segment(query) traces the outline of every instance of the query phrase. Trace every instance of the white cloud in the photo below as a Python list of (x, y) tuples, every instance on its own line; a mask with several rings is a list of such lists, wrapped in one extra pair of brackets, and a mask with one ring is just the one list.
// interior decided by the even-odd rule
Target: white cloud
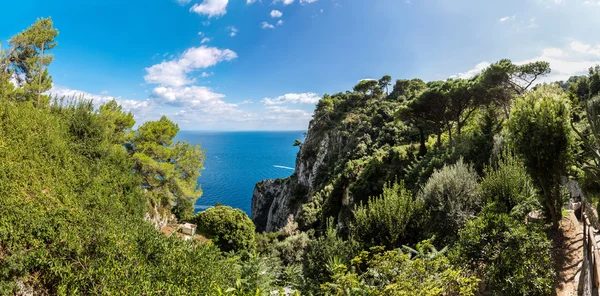
[(174, 0), (176, 3), (182, 6), (189, 4), (192, 1), (190, 0)]
[(596, 55), (600, 56), (600, 45), (598, 45), (594, 47), (591, 46), (593, 45), (585, 44), (581, 43), (583, 42), (576, 41), (572, 41), (574, 42), (570, 43), (570, 48), (578, 53), (589, 55)]
[(283, 25), (284, 21), (282, 20), (277, 20), (279, 21), (275, 24), (278, 26), (279, 26)]
[(315, 104), (322, 98), (318, 94), (314, 93), (290, 93), (274, 98), (264, 98), (261, 102), (266, 105), (279, 105), (287, 103), (296, 104)]
[(213, 40), (212, 39), (212, 38), (205, 37), (205, 39), (204, 37), (201, 41), (201, 44), (207, 43)]
[(209, 72), (211, 73), (206, 72), (202, 72), (201, 75), (203, 77), (208, 77), (214, 75), (214, 72)]
[(293, 3), (296, 0), (274, 0), (273, 3), (274, 4), (279, 3), (277, 2), (281, 2), (285, 5), (288, 5)]
[(202, 4), (196, 4), (191, 7), (190, 11), (197, 13), (201, 15), (206, 15), (210, 18), (211, 17), (218, 17), (226, 14), (227, 12), (226, 8), (229, 0), (203, 0)]
[(255, 3), (257, 1), (255, 0), (246, 0), (246, 4), (250, 5), (251, 4)]
[(101, 95), (92, 94), (84, 91), (67, 88), (68, 87), (58, 86), (53, 84), (51, 89), (46, 93), (52, 96), (60, 98), (63, 97), (67, 98), (84, 99), (91, 100), (96, 108), (101, 105), (110, 101), (114, 99), (122, 106), (124, 111), (131, 111), (134, 115), (138, 115), (151, 109), (153, 105), (151, 101), (147, 100), (142, 101), (134, 100), (129, 100), (118, 97), (109, 96), (104, 92), (101, 93)]
[(229, 49), (222, 50), (217, 48), (202, 46), (200, 47), (192, 47), (187, 50), (177, 59), (160, 63), (145, 69), (147, 73), (144, 78), (147, 83), (158, 84), (165, 86), (181, 86), (192, 83), (196, 81), (186, 76), (193, 71), (213, 66), (222, 61), (228, 61), (237, 58), (237, 54)]
[[(589, 68), (600, 63), (600, 44), (595, 45), (587, 44), (577, 41), (573, 41), (565, 49), (557, 48), (547, 48), (543, 49), (540, 55), (529, 59), (513, 62), (518, 65), (539, 61), (545, 61), (549, 63), (552, 70), (550, 74), (537, 80), (536, 82), (551, 82), (565, 80), (574, 75), (582, 75), (586, 74)], [(472, 69), (464, 73), (460, 73), (456, 75), (453, 75), (449, 78), (469, 78), (481, 72), (490, 63), (482, 62), (477, 65)]]
[(274, 29), (274, 26), (273, 25), (266, 22), (262, 22), (260, 25), (262, 29)]
[(544, 48), (543, 51), (542, 55), (544, 56), (553, 57), (559, 57), (564, 55), (565, 54), (563, 50), (559, 48)]
[(490, 64), (490, 63), (485, 61), (478, 64), (472, 69), (468, 71), (463, 73), (459, 73), (455, 75), (450, 76), (450, 78), (468, 79), (480, 73), (483, 69), (487, 68)]
[(229, 36), (232, 37), (236, 36), (237, 32), (238, 32), (237, 28), (233, 26), (230, 26), (226, 28), (231, 32), (229, 32)]
[(205, 34), (202, 32), (198, 32), (198, 36), (202, 36)]
[(203, 21), (202, 24), (204, 26), (209, 26), (210, 25), (210, 21), (206, 20), (207, 21)]
[(283, 15), (281, 11), (277, 10), (273, 10), (270, 12), (270, 16), (273, 18), (279, 18), (283, 16), (281, 15)]
[(262, 117), (267, 120), (287, 120), (296, 119), (294, 120), (303, 119), (307, 120), (312, 117), (312, 113), (307, 112), (303, 110), (297, 109), (290, 109), (284, 106), (269, 106), (265, 109), (267, 109), (267, 115)]
[(309, 4), (319, 1), (317, 0), (300, 0), (300, 2), (299, 3), (303, 5), (305, 4)]
[(505, 22), (510, 20), (514, 20), (516, 19), (516, 15), (512, 15), (514, 16), (508, 16), (500, 18), (499, 22), (500, 21), (501, 22)]

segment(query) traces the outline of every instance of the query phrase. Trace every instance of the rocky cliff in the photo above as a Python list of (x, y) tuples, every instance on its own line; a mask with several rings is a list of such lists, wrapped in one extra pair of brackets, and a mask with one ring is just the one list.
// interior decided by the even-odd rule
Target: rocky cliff
[(390, 96), (384, 98), (374, 94), (347, 92), (323, 97), (316, 108), (314, 118), (310, 124), (306, 138), (299, 151), (297, 156), (294, 174), (286, 179), (260, 181), (255, 188), (252, 201), (252, 218), (256, 225), (258, 231), (277, 231), (286, 225), (291, 215), (303, 229), (322, 229), (326, 221), (333, 217), (342, 230), (347, 225), (355, 203), (367, 201), (368, 197), (381, 194), (384, 182), (392, 182), (405, 174), (405, 169), (412, 159), (411, 145), (406, 145), (408, 136), (412, 133), (408, 127), (395, 119), (394, 114), (402, 104), (399, 100)]
[(291, 215), (295, 221), (301, 212), (303, 204), (311, 201), (312, 195), (322, 188), (321, 177), (327, 173), (326, 160), (337, 158), (336, 153), (341, 153), (340, 148), (344, 146), (344, 139), (338, 131), (329, 131), (325, 133), (319, 133), (311, 128), (307, 134), (305, 141), (301, 146), (296, 160), (295, 171), (293, 175), (285, 179), (269, 180), (262, 181), (256, 184), (253, 194), (252, 203), (252, 218), (256, 225), (258, 231), (264, 231), (268, 232), (277, 231), (286, 225)]

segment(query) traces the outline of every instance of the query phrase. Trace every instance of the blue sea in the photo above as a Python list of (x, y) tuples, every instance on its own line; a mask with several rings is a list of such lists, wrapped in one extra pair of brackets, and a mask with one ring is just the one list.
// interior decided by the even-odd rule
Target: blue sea
[(202, 172), (198, 182), (202, 186), (203, 194), (197, 201), (195, 207), (197, 212), (219, 203), (241, 209), (251, 216), (251, 202), (253, 190), (256, 183), (264, 179), (285, 178), (294, 173), (295, 159), (299, 149), (293, 146), (295, 139), (304, 140), (303, 131), (262, 132), (215, 132), (193, 131), (180, 131), (176, 139), (200, 145), (206, 153), (205, 168)]

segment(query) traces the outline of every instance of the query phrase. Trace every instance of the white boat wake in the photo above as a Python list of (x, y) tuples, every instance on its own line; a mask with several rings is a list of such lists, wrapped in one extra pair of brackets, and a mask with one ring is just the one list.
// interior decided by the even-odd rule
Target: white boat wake
[(276, 168), (279, 168), (291, 170), (296, 170), (293, 168), (284, 166), (274, 165), (272, 165)]

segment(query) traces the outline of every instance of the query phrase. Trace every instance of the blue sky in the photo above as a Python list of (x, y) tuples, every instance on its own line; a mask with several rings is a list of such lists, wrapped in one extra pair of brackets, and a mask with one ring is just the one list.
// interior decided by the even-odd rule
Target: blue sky
[(28, 26), (38, 17), (51, 16), (60, 32), (51, 71), (54, 81), (52, 93), (60, 95), (84, 94), (98, 103), (114, 98), (134, 113), (138, 122), (155, 119), (165, 114), (186, 130), (306, 130), (316, 102), (323, 94), (345, 91), (362, 79), (390, 75), (395, 79), (417, 77), (430, 80), (472, 76), (489, 63), (506, 57), (518, 62), (548, 60), (554, 71), (546, 80), (566, 79), (571, 75), (584, 73), (589, 66), (600, 62), (600, 36), (596, 35), (600, 24), (600, 0), (507, 0), (503, 1), (411, 0), (142, 0), (62, 1), (20, 0), (2, 4), (9, 13), (0, 18), (0, 40), (5, 41)]

